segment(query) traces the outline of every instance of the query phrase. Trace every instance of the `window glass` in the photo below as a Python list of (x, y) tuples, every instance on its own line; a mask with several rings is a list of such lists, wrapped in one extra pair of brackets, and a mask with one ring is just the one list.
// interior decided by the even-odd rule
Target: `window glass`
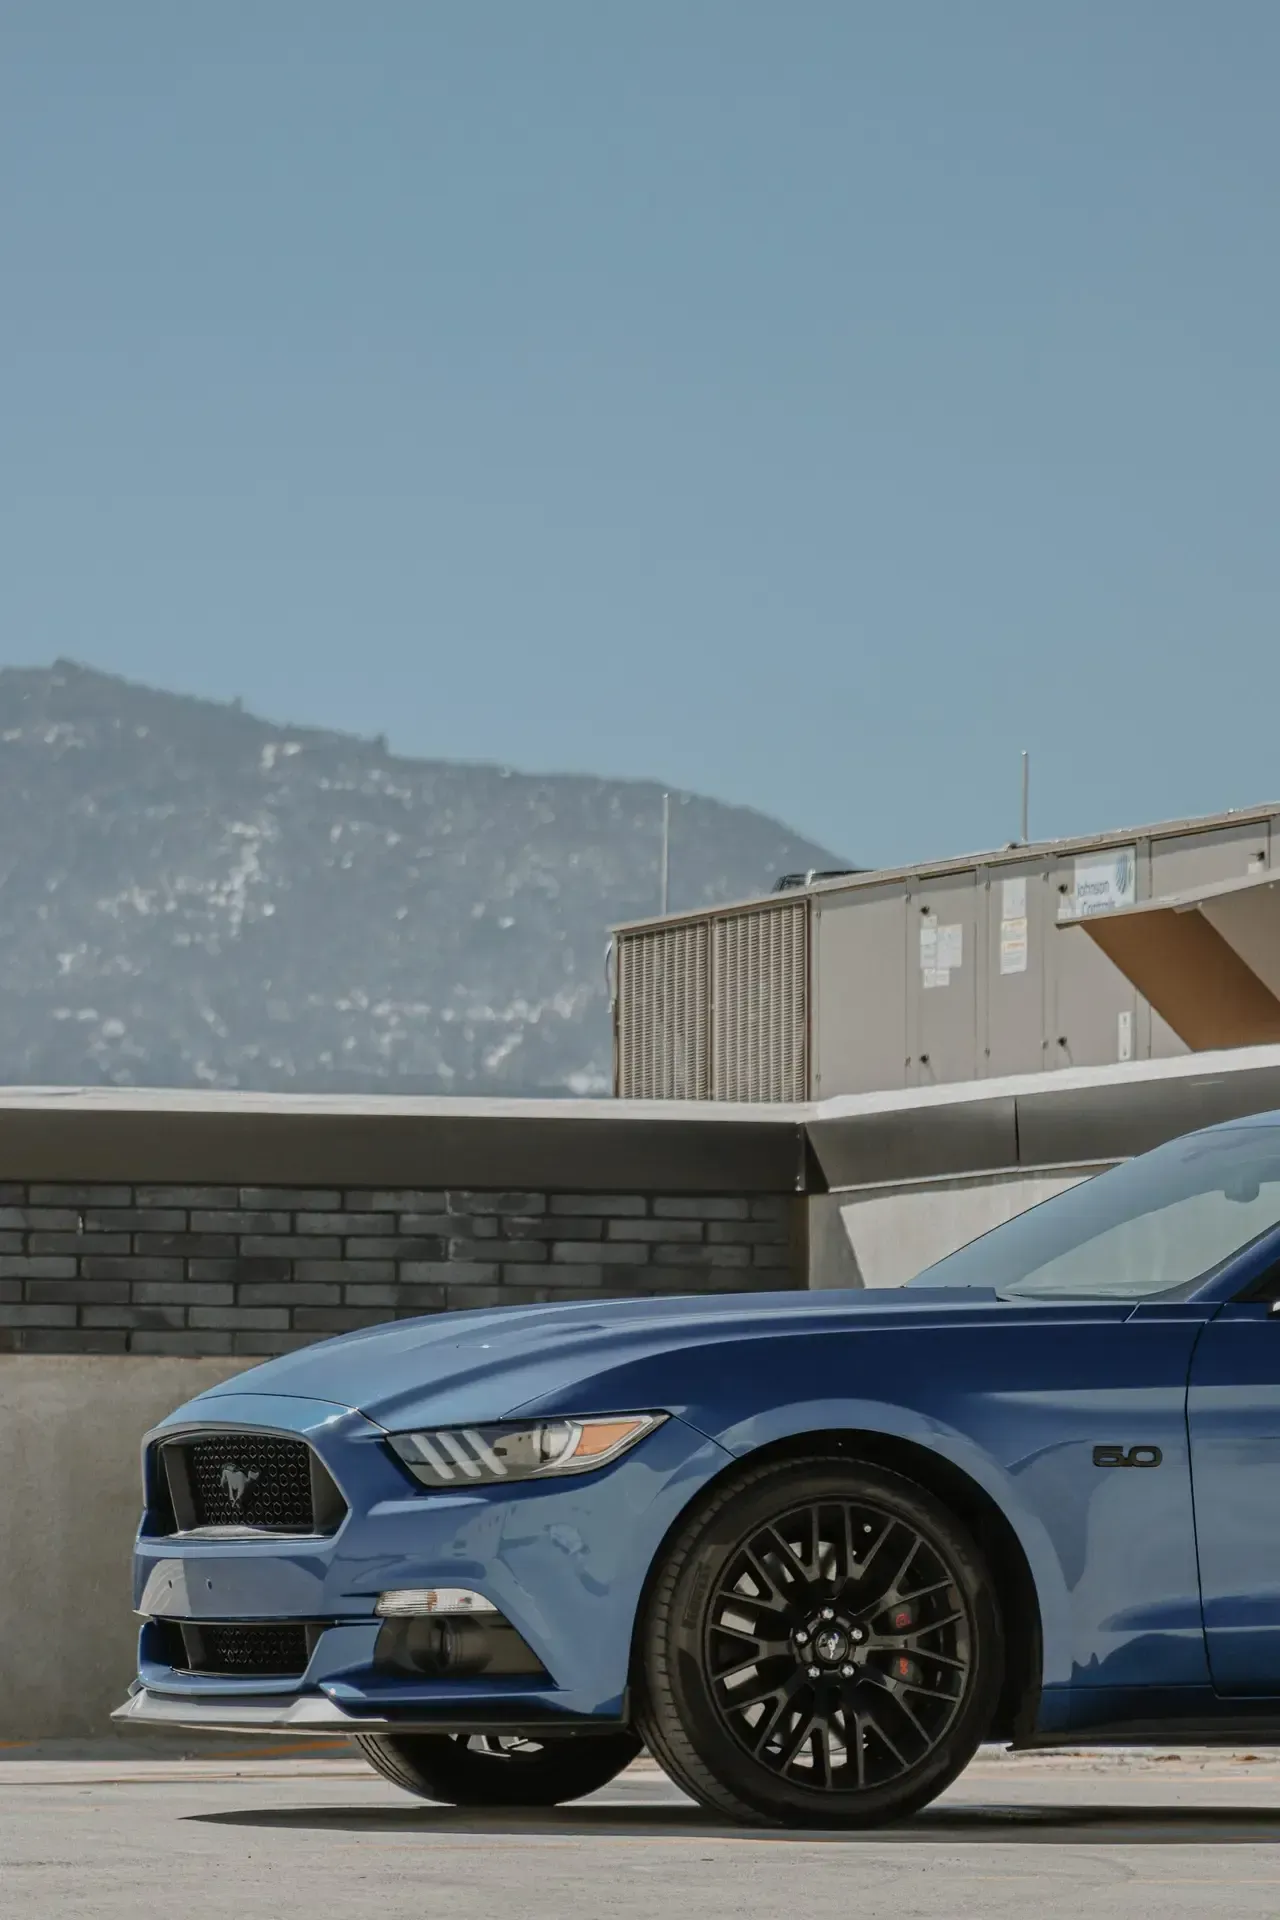
[(1180, 1139), (1060, 1194), (997, 1228), (914, 1277), (911, 1287), (992, 1287), (1000, 1296), (1134, 1300), (1188, 1286), (1280, 1223), (1280, 1126), (1233, 1127)]

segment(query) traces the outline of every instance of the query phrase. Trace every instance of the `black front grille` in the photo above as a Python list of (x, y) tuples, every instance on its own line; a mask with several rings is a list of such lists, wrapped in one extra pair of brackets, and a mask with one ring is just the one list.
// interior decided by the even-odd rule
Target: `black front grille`
[(315, 1526), (310, 1448), (302, 1441), (255, 1433), (232, 1433), (197, 1437), (189, 1442), (172, 1444), (181, 1458), (191, 1505), (191, 1527), (241, 1527), (274, 1532), (311, 1533)]
[(348, 1511), (345, 1499), (321, 1460), (304, 1440), (281, 1434), (213, 1429), (164, 1437), (148, 1453), (145, 1531), (157, 1537), (203, 1530), (322, 1536), (336, 1533)]
[(159, 1656), (177, 1671), (232, 1677), (293, 1678), (301, 1676), (307, 1666), (315, 1631), (303, 1623), (223, 1624), (164, 1621), (156, 1623), (160, 1637)]

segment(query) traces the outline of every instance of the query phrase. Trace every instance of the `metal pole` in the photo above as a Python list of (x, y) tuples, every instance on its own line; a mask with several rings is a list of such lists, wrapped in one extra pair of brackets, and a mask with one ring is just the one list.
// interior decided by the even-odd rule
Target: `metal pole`
[(670, 792), (663, 793), (661, 868), (661, 914), (666, 916), (669, 905), (669, 862), (670, 840)]
[(1021, 844), (1026, 845), (1029, 841), (1029, 751), (1023, 750), (1021, 755), (1022, 771), (1021, 810)]

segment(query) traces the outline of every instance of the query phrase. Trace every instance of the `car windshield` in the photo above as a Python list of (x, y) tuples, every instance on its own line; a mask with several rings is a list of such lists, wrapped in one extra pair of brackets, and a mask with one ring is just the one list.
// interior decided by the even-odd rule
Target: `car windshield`
[(1190, 1286), (1280, 1222), (1280, 1126), (1228, 1129), (1182, 1138), (1079, 1185), (1010, 1220), (917, 1275), (907, 1285), (920, 1288), (967, 1287), (992, 1289), (1005, 1298), (1067, 1298), (1132, 1301)]

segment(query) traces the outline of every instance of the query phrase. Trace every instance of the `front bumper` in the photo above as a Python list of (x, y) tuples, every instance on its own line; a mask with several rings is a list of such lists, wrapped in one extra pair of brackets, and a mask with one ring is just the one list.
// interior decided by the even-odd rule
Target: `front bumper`
[[(649, 1569), (668, 1529), (701, 1487), (732, 1462), (722, 1448), (673, 1417), (612, 1466), (594, 1474), (515, 1486), (435, 1493), (414, 1485), (390, 1453), (384, 1431), (362, 1415), (326, 1402), (221, 1393), (179, 1410), (147, 1442), (190, 1428), (264, 1429), (307, 1440), (348, 1502), (347, 1517), (330, 1537), (217, 1538), (151, 1533), (145, 1516), (135, 1553), (135, 1605), (144, 1618), (213, 1623), (304, 1621), (318, 1629), (306, 1670), (298, 1677), (266, 1680), (184, 1672), (159, 1663), (156, 1634), (144, 1625), (135, 1691), (115, 1716), (121, 1725), (334, 1733), (429, 1727), (444, 1731), (617, 1724), (625, 1718), (634, 1624)], [(544, 1675), (436, 1679), (388, 1674), (375, 1666), (376, 1601), (384, 1590), (438, 1586), (474, 1588), (493, 1602), (540, 1661)]]

